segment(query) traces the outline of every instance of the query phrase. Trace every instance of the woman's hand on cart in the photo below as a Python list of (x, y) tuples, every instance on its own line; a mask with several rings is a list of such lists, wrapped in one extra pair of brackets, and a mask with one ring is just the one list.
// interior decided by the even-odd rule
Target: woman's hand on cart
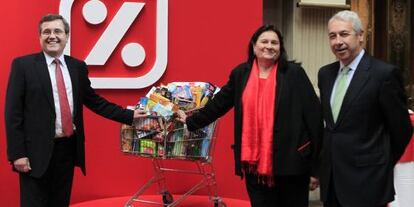
[(138, 108), (134, 110), (134, 119), (137, 119), (142, 118), (148, 116), (147, 113), (147, 111), (143, 109)]
[(180, 110), (178, 110), (174, 115), (176, 116), (176, 120), (180, 121), (181, 122), (185, 123), (186, 121), (187, 116), (184, 111)]

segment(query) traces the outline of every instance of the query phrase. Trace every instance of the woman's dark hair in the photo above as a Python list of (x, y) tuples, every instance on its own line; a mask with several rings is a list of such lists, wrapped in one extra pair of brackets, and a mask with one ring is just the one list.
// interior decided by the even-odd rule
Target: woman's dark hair
[(256, 31), (251, 38), (249, 43), (248, 50), (248, 63), (252, 65), (254, 60), (256, 57), (254, 53), (254, 49), (253, 48), (258, 39), (261, 34), (267, 31), (272, 31), (276, 33), (279, 39), (280, 47), (280, 55), (279, 60), (287, 60), (287, 56), (286, 51), (284, 45), (283, 36), (282, 36), (280, 31), (273, 25), (265, 24), (256, 30)]

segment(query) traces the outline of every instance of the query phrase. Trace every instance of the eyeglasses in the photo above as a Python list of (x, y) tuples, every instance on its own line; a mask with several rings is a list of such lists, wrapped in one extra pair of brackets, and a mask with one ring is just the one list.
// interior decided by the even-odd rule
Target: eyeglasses
[(54, 34), (56, 36), (60, 36), (66, 33), (64, 32), (66, 31), (64, 31), (60, 29), (52, 29), (54, 30), (48, 29), (44, 29), (46, 30), (41, 31), (41, 35), (46, 37), (51, 35)]

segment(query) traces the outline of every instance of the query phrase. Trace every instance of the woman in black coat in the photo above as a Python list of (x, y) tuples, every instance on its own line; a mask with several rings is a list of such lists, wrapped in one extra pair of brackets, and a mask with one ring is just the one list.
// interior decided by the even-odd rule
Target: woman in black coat
[[(194, 130), (205, 126), (222, 116), (234, 106), (234, 144), (232, 148), (234, 152), (236, 175), (246, 178), (246, 185), (252, 207), (288, 206), (297, 207), (308, 207), (308, 199), (310, 178), (313, 174), (322, 126), (320, 103), (306, 74), (301, 66), (293, 62), (288, 62), (281, 34), (273, 25), (263, 25), (253, 35), (248, 46), (248, 60), (232, 70), (228, 81), (208, 104), (197, 113), (187, 117), (182, 111), (178, 111), (178, 118), (187, 124), (189, 130)], [(317, 188), (317, 180), (312, 177), (311, 189)]]

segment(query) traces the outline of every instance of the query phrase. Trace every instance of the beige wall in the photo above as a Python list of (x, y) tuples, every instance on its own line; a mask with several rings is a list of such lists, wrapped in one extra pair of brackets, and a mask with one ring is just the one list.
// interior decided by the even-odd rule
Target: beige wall
[(335, 61), (335, 57), (330, 50), (328, 42), (327, 31), (327, 22), (329, 19), (339, 9), (327, 8), (297, 7), (296, 5), (297, 1), (285, 0), (275, 0), (277, 1), (264, 0), (264, 22), (274, 24), (278, 26), (282, 32), (285, 38), (285, 44), (289, 59), (301, 62), (303, 66), (316, 90), (317, 88), (317, 74), (320, 67), (331, 62)]

